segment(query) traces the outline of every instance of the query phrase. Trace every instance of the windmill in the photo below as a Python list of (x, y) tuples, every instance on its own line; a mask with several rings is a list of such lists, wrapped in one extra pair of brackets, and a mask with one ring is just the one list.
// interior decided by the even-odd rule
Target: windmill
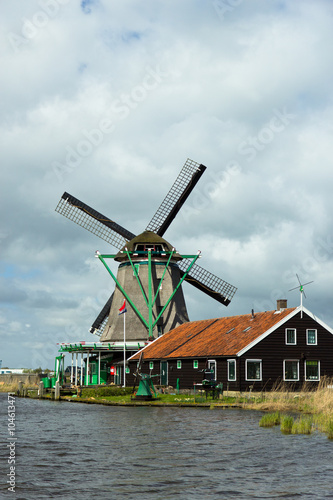
[(303, 287), (309, 284), (314, 282), (312, 281), (302, 284), (299, 277), (296, 272), (296, 276), (299, 283), (299, 286), (293, 288), (288, 291), (292, 291), (296, 289), (299, 289), (300, 293), (300, 297), (301, 315), (301, 319), (303, 316), (303, 293), (305, 298), (306, 298), (306, 295)]
[[(119, 263), (117, 277), (108, 269), (116, 283), (115, 289), (90, 328), (90, 333), (101, 334), (100, 342), (123, 341), (123, 323), (117, 312), (125, 297), (129, 300), (127, 316), (127, 340), (140, 341), (154, 338), (189, 320), (181, 284), (184, 280), (225, 306), (227, 306), (238, 289), (194, 263), (198, 256), (182, 256), (162, 237), (166, 231), (206, 169), (204, 165), (187, 159), (173, 185), (143, 233), (137, 236), (66, 192), (62, 196), (57, 206), (56, 211), (111, 244), (118, 250), (118, 254), (105, 256), (97, 255), (107, 267), (104, 257), (111, 257)], [(148, 323), (151, 329), (147, 335)], [(148, 313), (151, 317), (147, 318)]]

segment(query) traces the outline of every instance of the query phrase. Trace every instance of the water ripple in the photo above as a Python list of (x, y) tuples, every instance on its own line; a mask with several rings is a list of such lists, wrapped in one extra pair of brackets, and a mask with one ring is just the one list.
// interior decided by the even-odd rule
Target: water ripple
[[(260, 413), (237, 410), (224, 411), (183, 408), (157, 408), (143, 407), (133, 408), (61, 403), (16, 398), (16, 472), (16, 498), (29, 499), (57, 498), (62, 499), (149, 499), (249, 499), (290, 499), (294, 498), (321, 499), (333, 497), (332, 474), (333, 443), (320, 433), (310, 436), (285, 436), (277, 429), (263, 429), (258, 426)], [(2, 478), (8, 473), (6, 447), (0, 448)], [(5, 408), (7, 394), (0, 394), (1, 409)], [(0, 490), (5, 494), (7, 486), (3, 485)]]

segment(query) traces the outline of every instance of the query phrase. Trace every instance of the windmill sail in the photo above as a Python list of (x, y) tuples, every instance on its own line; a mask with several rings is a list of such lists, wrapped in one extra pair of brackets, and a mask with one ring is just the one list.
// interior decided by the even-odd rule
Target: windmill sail
[[(66, 217), (120, 250), (127, 246), (133, 254), (135, 268), (134, 272), (131, 260), (124, 254), (122, 259), (118, 258), (117, 286), (90, 328), (90, 333), (101, 334), (101, 342), (113, 340), (123, 340), (123, 322), (118, 319), (118, 310), (120, 302), (123, 298), (119, 284), (126, 290), (136, 306), (136, 310), (130, 307), (127, 315), (128, 331), (132, 340), (142, 341), (147, 338), (146, 318), (142, 315), (147, 307), (144, 295), (151, 285), (154, 291), (158, 292), (152, 313), (156, 318), (174, 290), (177, 292), (156, 325), (157, 333), (161, 334), (188, 320), (182, 288), (177, 285), (189, 266), (189, 259), (174, 258), (170, 261), (168, 256), (173, 247), (161, 237), (168, 228), (206, 169), (204, 165), (187, 159), (178, 176), (159, 208), (149, 223), (145, 232), (137, 236), (68, 193), (63, 194), (55, 210)], [(238, 289), (194, 263), (185, 279), (190, 284), (224, 305), (228, 305)], [(147, 257), (143, 254), (153, 249), (155, 253), (152, 258), (152, 277), (150, 286), (147, 271)], [(165, 263), (168, 267), (167, 273), (162, 268)], [(138, 304), (132, 297), (140, 296)], [(157, 241), (159, 237), (162, 241)]]
[(146, 230), (152, 231), (161, 236), (164, 234), (188, 197), (202, 175), (207, 168), (203, 165), (189, 159), (187, 160), (173, 185), (155, 214), (147, 226)]
[(92, 325), (90, 329), (90, 332), (94, 334), (101, 335), (102, 335), (103, 332), (106, 325), (110, 310), (113, 299), (114, 293), (112, 293)]
[(55, 210), (57, 212), (71, 220), (109, 243), (119, 249), (123, 248), (127, 242), (135, 237), (135, 235), (124, 228), (71, 195), (65, 192), (62, 196)]
[[(189, 283), (222, 304), (227, 306), (230, 302), (237, 290), (237, 288), (211, 273), (196, 264), (194, 264), (189, 273), (185, 279)], [(181, 271), (181, 275), (183, 275), (187, 268), (190, 262), (188, 259), (184, 259), (178, 263), (178, 265)]]

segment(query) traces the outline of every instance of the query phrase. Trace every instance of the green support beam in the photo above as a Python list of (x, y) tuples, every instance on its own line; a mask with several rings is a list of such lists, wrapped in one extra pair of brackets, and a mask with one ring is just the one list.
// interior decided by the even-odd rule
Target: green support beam
[(149, 325), (145, 319), (135, 305), (118, 281), (115, 275), (114, 275), (104, 259), (111, 257), (107, 255), (100, 255), (99, 253), (98, 257), (105, 267), (115, 282), (119, 289), (138, 316), (147, 328), (149, 329)]
[(192, 267), (200, 256), (200, 252), (198, 252), (198, 253), (194, 258), (183, 275), (177, 286), (160, 312), (152, 326), (154, 328), (158, 321), (174, 296), (184, 280)]
[(109, 258), (115, 259), (116, 254), (105, 254), (101, 255), (96, 251), (96, 255), (102, 263), (127, 301), (148, 330), (149, 339), (153, 339), (153, 330), (162, 315), (191, 269), (200, 255), (200, 251), (195, 255), (182, 255), (181, 258), (193, 259), (178, 284), (155, 320), (153, 322), (153, 307), (156, 301), (160, 287), (175, 250), (174, 248), (171, 252), (162, 252), (166, 254), (169, 253), (169, 257), (161, 279), (159, 282), (155, 296), (153, 299), (152, 280), (152, 275), (151, 271), (152, 265), (151, 257), (153, 252), (148, 249), (148, 298), (144, 290), (131, 257), (131, 253), (140, 254), (138, 253), (147, 254), (144, 252), (129, 252), (126, 247), (125, 252), (133, 269), (134, 274), (139, 284), (143, 296), (148, 308), (148, 323), (118, 281), (105, 260)]

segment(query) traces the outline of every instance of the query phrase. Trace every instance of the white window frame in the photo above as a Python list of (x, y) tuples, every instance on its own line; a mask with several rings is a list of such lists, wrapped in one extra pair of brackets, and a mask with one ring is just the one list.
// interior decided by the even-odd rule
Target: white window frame
[[(286, 328), (285, 331), (285, 341), (286, 345), (297, 345), (297, 332), (296, 328)], [(288, 330), (293, 330), (295, 335), (295, 342), (291, 342), (293, 343), (287, 341), (287, 334)]]
[(209, 371), (210, 368), (209, 367), (212, 363), (214, 366), (215, 381), (216, 379), (217, 381), (217, 364), (216, 360), (210, 359), (207, 362), (207, 367)]
[[(234, 359), (228, 359), (227, 362), (227, 373), (228, 381), (233, 382), (237, 380), (236, 367), (236, 360)], [(231, 363), (235, 364), (234, 365), (234, 370), (235, 376), (232, 380), (230, 377), (229, 372), (229, 368)]]
[(182, 360), (177, 360), (177, 369), (181, 369), (182, 367)]
[[(304, 363), (304, 375), (305, 381), (314, 382), (320, 381), (320, 360), (305, 360)], [(311, 379), (307, 378), (306, 366), (306, 362), (309, 361), (316, 361), (318, 364), (318, 378), (316, 379)]]
[[(306, 344), (309, 345), (318, 345), (317, 342), (317, 329), (313, 328), (308, 328), (310, 329), (306, 329)], [(314, 331), (315, 333), (315, 342), (313, 343), (309, 343), (308, 340), (308, 332), (310, 331)]]
[[(246, 359), (245, 364), (245, 380), (248, 381), (254, 381), (252, 382), (258, 381), (262, 381), (262, 359)], [(248, 378), (248, 362), (256, 362), (260, 364), (260, 378), (252, 379)]]
[[(299, 373), (300, 375), (299, 368), (299, 360), (295, 359), (285, 359), (283, 362), (283, 380), (289, 382), (298, 382), (299, 380)], [(286, 379), (286, 373), (285, 366), (286, 362), (297, 362), (297, 379)]]
[(198, 369), (199, 365), (199, 361), (197, 360), (193, 360), (193, 369)]
[(149, 363), (149, 370), (153, 370), (154, 368), (154, 363), (155, 362), (151, 361)]

